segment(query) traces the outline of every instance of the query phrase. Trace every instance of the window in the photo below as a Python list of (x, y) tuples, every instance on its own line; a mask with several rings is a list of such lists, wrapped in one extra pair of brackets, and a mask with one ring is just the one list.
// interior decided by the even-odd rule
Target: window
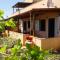
[(23, 30), (27, 31), (26, 30), (26, 27), (27, 25), (25, 20), (23, 23)]
[(45, 20), (43, 19), (39, 21), (39, 30), (41, 31), (45, 31)]

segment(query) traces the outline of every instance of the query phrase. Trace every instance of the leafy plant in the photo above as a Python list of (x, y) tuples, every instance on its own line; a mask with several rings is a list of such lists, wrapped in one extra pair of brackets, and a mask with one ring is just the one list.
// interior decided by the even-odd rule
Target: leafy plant
[(12, 18), (8, 20), (5, 20), (3, 16), (4, 15), (4, 11), (2, 10), (0, 10), (0, 32), (1, 32), (5, 31), (5, 27), (9, 27), (14, 28), (16, 26), (15, 23)]
[(45, 50), (44, 52), (44, 50), (40, 51), (40, 48), (37, 46), (36, 45), (32, 46), (30, 44), (26, 44), (26, 48), (25, 48), (21, 50), (20, 51), (20, 56), (21, 60), (25, 60), (23, 59), (30, 60), (44, 60), (44, 57), (47, 55), (49, 55), (49, 51)]
[(15, 26), (16, 26), (14, 21), (12, 20), (14, 19), (11, 19), (5, 22), (5, 26), (12, 27), (10, 28), (15, 28)]
[[(9, 43), (8, 44), (4, 44), (8, 42), (2, 42), (3, 43), (3, 46), (0, 48), (0, 53), (2, 57), (1, 59), (2, 60), (3, 57), (5, 60), (55, 60), (55, 59), (60, 59), (60, 55), (52, 54), (52, 53), (49, 53), (49, 50), (43, 50), (44, 49), (40, 50), (40, 48), (38, 46), (34, 45), (34, 46), (31, 46), (30, 44), (26, 44), (26, 47), (24, 48), (22, 47), (21, 40), (19, 39), (18, 40), (14, 40), (10, 38), (5, 38), (1, 40), (5, 41), (4, 39), (6, 39), (7, 40), (8, 39)], [(14, 42), (12, 47), (8, 47), (10, 44), (9, 43), (11, 43), (11, 41)], [(15, 42), (15, 41), (17, 41)], [(14, 43), (16, 43), (14, 44)], [(7, 47), (8, 47), (8, 48)]]

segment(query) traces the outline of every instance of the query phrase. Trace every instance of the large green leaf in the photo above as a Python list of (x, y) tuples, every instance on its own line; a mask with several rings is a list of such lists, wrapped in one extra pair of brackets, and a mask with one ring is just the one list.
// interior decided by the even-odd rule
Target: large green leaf
[(10, 19), (5, 21), (3, 15), (4, 15), (4, 11), (0, 9), (0, 32), (3, 32), (4, 31), (6, 26), (13, 28), (15, 28), (15, 26), (16, 26), (14, 21), (12, 20), (14, 19)]
[(10, 28), (15, 28), (15, 26), (16, 26), (14, 21), (12, 20), (14, 19), (11, 19), (5, 22), (5, 26), (12, 27)]

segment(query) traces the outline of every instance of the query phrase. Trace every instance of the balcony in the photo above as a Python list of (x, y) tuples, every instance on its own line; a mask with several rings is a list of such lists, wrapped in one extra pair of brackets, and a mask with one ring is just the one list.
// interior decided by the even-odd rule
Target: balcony
[(16, 3), (13, 7), (12, 5), (13, 9), (13, 13), (17, 11), (19, 11), (24, 8), (32, 4), (32, 3), (23, 2), (20, 2)]

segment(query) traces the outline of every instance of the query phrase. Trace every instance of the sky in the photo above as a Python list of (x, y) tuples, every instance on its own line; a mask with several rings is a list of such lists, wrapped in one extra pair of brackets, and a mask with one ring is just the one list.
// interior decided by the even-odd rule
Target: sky
[(24, 0), (0, 0), (0, 9), (4, 10), (4, 18), (7, 18), (7, 16), (11, 15), (13, 12), (12, 6), (18, 2), (22, 2)]

